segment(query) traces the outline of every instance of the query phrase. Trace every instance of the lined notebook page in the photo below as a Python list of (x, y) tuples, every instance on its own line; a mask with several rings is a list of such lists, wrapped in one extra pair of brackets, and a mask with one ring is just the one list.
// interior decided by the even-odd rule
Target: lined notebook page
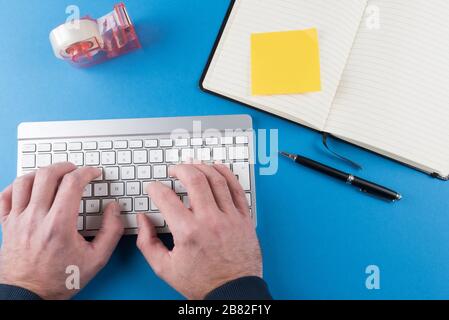
[[(361, 21), (367, 0), (341, 0), (337, 1), (321, 0), (237, 0), (203, 84), (205, 88), (291, 120), (319, 130), (323, 129), (345, 65), (357, 31)], [(318, 28), (320, 48), (322, 91), (318, 93), (256, 97), (251, 95), (250, 48), (250, 36), (253, 33), (307, 29), (314, 27)]]
[(436, 172), (443, 176), (449, 176), (449, 22), (449, 0), (374, 0), (369, 2), (369, 9), (373, 4), (379, 8), (380, 20), (380, 30), (371, 30), (363, 23), (356, 39), (327, 123), (325, 130), (340, 137), (417, 167), (428, 172)]

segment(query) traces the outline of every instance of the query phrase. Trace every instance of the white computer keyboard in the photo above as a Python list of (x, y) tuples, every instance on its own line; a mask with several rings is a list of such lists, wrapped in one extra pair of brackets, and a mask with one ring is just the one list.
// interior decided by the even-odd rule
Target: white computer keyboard
[[(254, 149), (251, 118), (247, 116), (215, 116), (213, 117), (192, 117), (116, 120), (24, 123), (18, 127), (18, 176), (55, 163), (69, 161), (78, 166), (93, 166), (102, 168), (102, 176), (86, 186), (79, 208), (78, 229), (85, 236), (94, 236), (101, 226), (103, 208), (112, 201), (118, 201), (122, 212), (121, 216), (128, 234), (135, 234), (137, 230), (136, 213), (146, 213), (161, 233), (170, 231), (158, 209), (146, 192), (148, 183), (155, 180), (162, 182), (174, 190), (186, 206), (189, 207), (189, 197), (181, 182), (168, 176), (168, 166), (194, 159), (207, 163), (222, 162), (234, 172), (245, 191), (252, 216), (256, 218), (253, 156)], [(199, 124), (202, 130), (196, 130)]]

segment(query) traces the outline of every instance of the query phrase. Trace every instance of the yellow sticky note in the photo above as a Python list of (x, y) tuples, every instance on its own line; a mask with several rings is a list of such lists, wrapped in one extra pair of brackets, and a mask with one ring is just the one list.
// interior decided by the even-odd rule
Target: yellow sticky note
[(251, 35), (251, 63), (252, 95), (258, 95), (294, 94), (299, 93), (315, 92), (321, 90), (319, 45), (317, 28), (304, 30), (280, 32), (260, 33)]

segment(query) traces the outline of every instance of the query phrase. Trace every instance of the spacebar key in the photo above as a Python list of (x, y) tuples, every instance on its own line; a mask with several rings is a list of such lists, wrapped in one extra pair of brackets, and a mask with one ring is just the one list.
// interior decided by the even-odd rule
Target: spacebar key
[(125, 229), (137, 228), (138, 227), (137, 220), (137, 215), (135, 214), (124, 214), (120, 216), (121, 218)]

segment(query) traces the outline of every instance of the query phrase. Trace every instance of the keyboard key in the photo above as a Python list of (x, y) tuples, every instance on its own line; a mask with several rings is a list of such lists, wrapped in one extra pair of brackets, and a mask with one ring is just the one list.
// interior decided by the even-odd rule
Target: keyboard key
[(91, 197), (92, 195), (92, 186), (93, 185), (89, 184), (85, 186), (83, 192), (82, 197)]
[(66, 151), (67, 149), (67, 144), (65, 143), (61, 143), (57, 142), (59, 143), (53, 143), (53, 151)]
[(233, 143), (233, 137), (229, 136), (224, 136), (226, 137), (221, 137), (220, 142), (223, 145), (232, 145)]
[(99, 142), (99, 149), (102, 150), (107, 150), (112, 149), (113, 146), (112, 141), (103, 141)]
[(144, 164), (148, 163), (148, 155), (146, 150), (137, 150), (133, 151), (133, 163), (138, 164)]
[(156, 148), (158, 145), (158, 141), (155, 139), (151, 139), (149, 140), (145, 140), (144, 143), (145, 148)]
[(127, 190), (126, 193), (129, 196), (133, 196), (140, 195), (141, 193), (140, 186), (140, 182), (136, 181), (132, 181), (134, 182), (127, 182), (126, 185)]
[(126, 149), (128, 146), (128, 142), (125, 140), (120, 140), (118, 141), (114, 141), (114, 148), (117, 149)]
[(99, 167), (98, 169), (100, 169), (101, 173), (98, 177), (93, 180), (94, 181), (102, 181), (103, 179), (104, 174), (103, 172), (103, 168)]
[(97, 148), (97, 142), (84, 142), (83, 145), (83, 149), (86, 150), (96, 150)]
[(36, 164), (36, 159), (34, 154), (26, 154), (22, 156), (22, 168), (34, 168)]
[(66, 162), (68, 161), (68, 157), (67, 153), (56, 153), (58, 154), (53, 154), (52, 164), (53, 162), (53, 164), (57, 163)]
[(235, 147), (229, 147), (228, 149), (228, 153), (229, 159), (234, 160), (247, 160), (249, 157), (249, 151), (247, 146), (239, 146)]
[(104, 170), (104, 176), (105, 180), (111, 181), (112, 180), (119, 180), (119, 167), (105, 167)]
[(153, 211), (159, 211), (158, 207), (156, 205), (152, 199), (150, 199), (150, 210)]
[(152, 224), (156, 227), (163, 227), (165, 226), (165, 222), (161, 214), (159, 213), (147, 213), (146, 216), (151, 220)]
[(142, 194), (147, 195), (148, 193), (148, 187), (151, 182), (152, 181), (146, 181), (142, 183)]
[(213, 160), (218, 161), (226, 160), (226, 147), (216, 147), (218, 148), (213, 148)]
[(134, 229), (138, 227), (137, 218), (138, 217), (134, 214), (124, 214), (126, 215), (121, 215), (120, 218), (121, 218), (125, 229)]
[(188, 139), (183, 138), (181, 139), (175, 139), (175, 146), (179, 147), (183, 147), (188, 146)]
[(132, 166), (129, 166), (125, 167), (121, 167), (121, 179), (124, 180), (134, 180), (135, 178), (135, 168)]
[(31, 153), (36, 151), (36, 145), (34, 144), (26, 144), (22, 146), (22, 152), (25, 153)]
[[(150, 181), (146, 181), (142, 183), (142, 194), (146, 195), (149, 193), (147, 192), (149, 184), (153, 182)], [(161, 180), (157, 182), (159, 182), (165, 185), (171, 189), (173, 189), (173, 185), (171, 180)]]
[(80, 231), (84, 230), (84, 218), (83, 216), (79, 216), (77, 222), (77, 230)]
[(85, 201), (86, 211), (86, 213), (99, 213), (100, 211), (100, 200), (96, 199), (90, 199)]
[(179, 150), (177, 149), (167, 149), (165, 152), (165, 156), (166, 162), (179, 162)]
[(246, 136), (237, 136), (236, 139), (236, 144), (248, 144), (248, 137)]
[(137, 169), (137, 179), (150, 179), (151, 177), (151, 166), (138, 166)]
[(197, 149), (197, 160), (202, 161), (210, 161), (211, 159), (211, 149), (209, 148), (199, 148), (201, 149)]
[(149, 209), (149, 201), (148, 197), (143, 197), (139, 198), (135, 198), (134, 201), (134, 209), (136, 212), (143, 211), (148, 211)]
[(23, 176), (36, 171), (35, 169), (33, 170), (26, 170), (24, 168), (19, 176)]
[(85, 155), (85, 162), (86, 166), (98, 166), (100, 163), (100, 153), (98, 152), (87, 152)]
[(124, 183), (122, 182), (118, 182), (114, 183), (111, 183), (110, 186), (110, 195), (113, 196), (124, 196)]
[(238, 179), (243, 189), (247, 191), (250, 190), (250, 179), (249, 164), (246, 162), (236, 162), (232, 164), (233, 172), (233, 173), (238, 176)]
[(167, 178), (167, 166), (165, 165), (157, 165), (153, 166), (153, 177), (154, 179), (158, 179)]
[(102, 152), (101, 155), (101, 164), (104, 165), (112, 165), (116, 164), (116, 155), (115, 151), (108, 151), (106, 152)]
[(173, 146), (173, 142), (172, 139), (161, 139), (159, 143), (161, 147), (171, 147)]
[(102, 224), (103, 216), (101, 215), (97, 216), (86, 216), (85, 221), (86, 224), (85, 229), (88, 230), (98, 230), (101, 228)]
[(150, 149), (149, 154), (150, 163), (162, 163), (163, 161), (163, 154), (162, 150), (151, 150)]
[(112, 198), (107, 198), (109, 199), (102, 199), (101, 202), (101, 211), (104, 212), (107, 206), (111, 203), (116, 201), (116, 200)]
[(84, 212), (84, 202), (82, 199), (80, 202), (79, 209), (78, 213), (81, 214), (85, 213)]
[(194, 159), (195, 157), (195, 150), (193, 149), (182, 149), (181, 152), (181, 161), (184, 162), (190, 161)]
[(51, 154), (38, 154), (37, 157), (36, 164), (37, 162), (37, 167), (40, 168), (45, 167), (51, 165), (52, 162), (52, 158)]
[(129, 142), (129, 148), (133, 149), (142, 148), (143, 148), (143, 141), (141, 140), (133, 140)]
[(94, 196), (99, 197), (109, 196), (108, 195), (108, 184), (106, 183), (96, 183), (98, 184), (94, 184)]
[(71, 151), (81, 151), (82, 149), (82, 143), (80, 142), (70, 142), (72, 143), (68, 143), (68, 150)]
[(178, 193), (187, 193), (187, 189), (185, 188), (179, 180), (177, 180), (174, 182), (175, 188), (175, 192)]
[(192, 138), (191, 141), (191, 145), (194, 146), (202, 146), (203, 144), (203, 139), (201, 138)]
[(117, 163), (120, 164), (131, 164), (131, 151), (127, 150), (125, 151), (118, 151), (117, 154)]
[(132, 210), (132, 198), (122, 198), (118, 200), (118, 201), (120, 208), (121, 212), (131, 212)]
[(69, 156), (69, 161), (77, 166), (83, 166), (84, 164), (84, 154), (80, 152), (78, 153), (70, 153)]
[(218, 138), (216, 137), (210, 137), (205, 139), (205, 144), (208, 145), (217, 145), (218, 143)]
[(252, 203), (251, 194), (249, 193), (244, 194), (246, 195), (247, 201), (248, 202), (248, 206), (251, 207)]
[(42, 143), (44, 144), (39, 144), (37, 150), (38, 148), (38, 152), (50, 152), (51, 150), (51, 144), (49, 143)]
[(160, 180), (162, 181), (158, 181), (161, 183), (168, 187), (168, 188), (173, 189), (173, 185), (171, 180)]
[(190, 208), (191, 207), (190, 205), (190, 201), (189, 196), (183, 196), (182, 198), (183, 204), (184, 204), (186, 208)]

